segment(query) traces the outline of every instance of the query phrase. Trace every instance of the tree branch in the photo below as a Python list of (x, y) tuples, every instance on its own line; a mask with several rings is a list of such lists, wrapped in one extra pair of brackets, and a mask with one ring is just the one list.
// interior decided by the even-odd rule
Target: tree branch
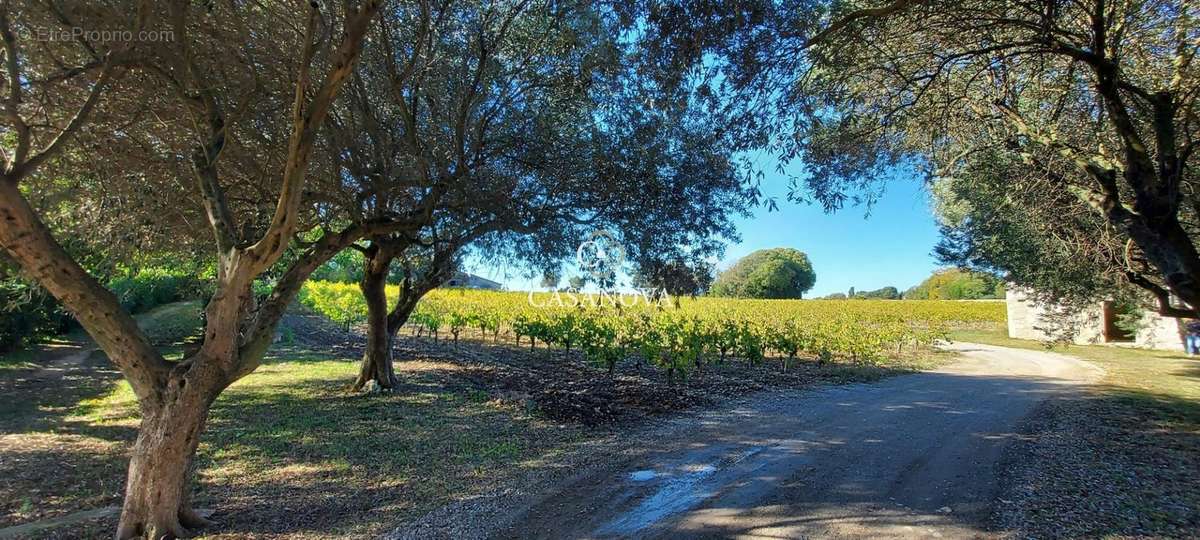
[(819, 44), (841, 31), (854, 22), (861, 19), (885, 17), (908, 8), (909, 7), (921, 3), (922, 0), (897, 0), (890, 4), (876, 8), (871, 8), (854, 11), (840, 18), (805, 42), (803, 50)]
[(352, 72), (371, 20), (380, 8), (382, 0), (366, 0), (357, 9), (347, 15), (343, 39), (332, 56), (332, 68), (309, 101), (307, 96), (311, 81), (311, 60), (315, 50), (314, 34), (318, 10), (312, 7), (306, 34), (306, 51), (300, 70), (292, 113), (293, 126), (287, 159), (284, 168), (281, 192), (270, 224), (262, 238), (245, 250), (252, 273), (256, 274), (273, 264), (284, 251), (296, 228), (305, 175), (317, 133), (344, 83)]
[(1131, 283), (1140, 287), (1150, 292), (1156, 298), (1158, 314), (1169, 317), (1180, 318), (1197, 318), (1197, 313), (1193, 310), (1177, 307), (1171, 305), (1171, 296), (1168, 290), (1151, 281), (1139, 273), (1131, 271), (1126, 271), (1126, 277)]
[(53, 237), (50, 231), (40, 220), (14, 182), (0, 182), (0, 244), (27, 274), (66, 306), (123, 374), (142, 403), (157, 403), (170, 367), (114, 295), (77, 263)]

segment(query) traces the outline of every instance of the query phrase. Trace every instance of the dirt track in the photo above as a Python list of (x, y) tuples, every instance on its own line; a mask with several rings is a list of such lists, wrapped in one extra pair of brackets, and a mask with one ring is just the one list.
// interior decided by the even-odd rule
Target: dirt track
[(844, 386), (805, 392), (761, 394), (731, 409), (685, 417), (643, 431), (578, 458), (578, 468), (488, 499), (473, 501), (440, 511), (395, 532), (391, 537), (418, 536), (528, 538), (685, 538), (926, 537), (965, 538), (989, 536), (984, 529), (997, 491), (996, 464), (1019, 423), (1040, 401), (1098, 379), (1103, 372), (1091, 364), (1060, 354), (969, 344), (949, 346), (963, 357), (942, 370), (892, 378), (879, 383)]

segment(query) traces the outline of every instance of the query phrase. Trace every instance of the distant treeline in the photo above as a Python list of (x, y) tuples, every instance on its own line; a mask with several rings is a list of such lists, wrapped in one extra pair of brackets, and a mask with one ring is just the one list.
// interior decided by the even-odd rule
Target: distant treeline
[(832, 293), (822, 299), (880, 299), (891, 300), (898, 299), (921, 300), (959, 300), (1000, 299), (1005, 297), (1004, 282), (994, 275), (951, 268), (937, 271), (924, 281), (901, 294), (896, 287), (888, 286), (873, 290), (858, 291), (852, 286), (847, 293)]

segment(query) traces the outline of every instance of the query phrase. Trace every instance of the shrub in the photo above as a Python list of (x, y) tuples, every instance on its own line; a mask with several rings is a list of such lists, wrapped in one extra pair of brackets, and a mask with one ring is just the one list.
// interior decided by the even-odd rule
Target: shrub
[[(73, 318), (46, 290), (15, 277), (0, 280), (0, 351), (10, 351), (67, 331), (75, 323)], [(202, 271), (188, 270), (155, 266), (142, 268), (136, 271), (127, 270), (108, 282), (108, 287), (117, 297), (123, 308), (134, 313), (143, 312), (163, 304), (192, 299), (206, 300), (212, 293), (211, 279)]]
[(109, 287), (118, 298), (124, 308), (131, 312), (141, 312), (160, 305), (184, 299), (186, 291), (195, 291), (201, 288), (194, 277), (179, 272), (157, 267), (151, 267), (118, 277), (110, 282)]
[(65, 331), (73, 319), (63, 310), (56, 300), (40, 287), (15, 278), (0, 280), (0, 352), (7, 352)]

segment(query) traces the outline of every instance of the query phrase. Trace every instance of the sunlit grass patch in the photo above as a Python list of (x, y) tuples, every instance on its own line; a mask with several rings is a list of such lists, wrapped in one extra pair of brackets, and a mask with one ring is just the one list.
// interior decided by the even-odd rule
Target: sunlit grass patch
[(67, 420), (72, 421), (80, 421), (96, 425), (122, 424), (135, 423), (140, 417), (136, 398), (128, 382), (122, 379), (114, 384), (107, 393), (97, 397), (82, 400), (73, 409)]
[(1103, 382), (1132, 391), (1152, 392), (1200, 402), (1200, 357), (1190, 357), (1181, 352), (1105, 345), (1056, 345), (1048, 349), (1044, 342), (1009, 338), (1002, 328), (983, 331), (954, 331), (951, 336), (954, 340), (1036, 350), (1047, 350), (1072, 355), (1094, 363), (1107, 371)]

